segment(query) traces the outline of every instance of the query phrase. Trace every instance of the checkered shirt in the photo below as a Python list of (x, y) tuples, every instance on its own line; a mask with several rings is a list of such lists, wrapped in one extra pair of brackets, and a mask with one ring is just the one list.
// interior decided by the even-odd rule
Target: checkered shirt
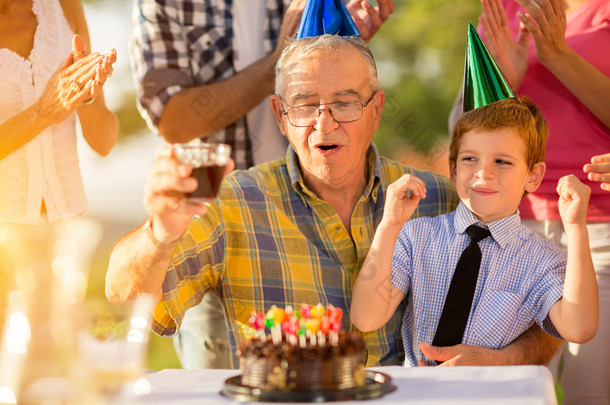
[(402, 334), (405, 350), (405, 366), (416, 366), (423, 355), (419, 347), (420, 342), (424, 341), (430, 344), (433, 340), (453, 274), (460, 256), (470, 241), (465, 229), (473, 224), (488, 228), (492, 235), (478, 243), (482, 252), (481, 265), (471, 310), (462, 343), (492, 348), (503, 348), (528, 329), (536, 322), (549, 334), (560, 338), (547, 315), (551, 307), (562, 296), (567, 256), (557, 246), (541, 238), (521, 224), (519, 213), (488, 224), (482, 224), (461, 202), (455, 212), (433, 218), (420, 218), (407, 222), (401, 231), (395, 248), (392, 266), (392, 285), (408, 293), (407, 306), (403, 319)]
[[(285, 158), (259, 165), (249, 170), (234, 172), (224, 180), (218, 198), (210, 205), (206, 215), (193, 221), (187, 233), (176, 248), (163, 285), (164, 299), (155, 309), (153, 330), (160, 335), (171, 335), (175, 333), (187, 309), (199, 303), (205, 293), (214, 292), (220, 297), (226, 316), (232, 355), (245, 337), (253, 333), (247, 321), (252, 311), (264, 313), (272, 306), (298, 308), (301, 303), (331, 305), (344, 310), (343, 329), (355, 331), (349, 320), (352, 286), (369, 250), (374, 232), (382, 217), (387, 186), (405, 173), (414, 173), (426, 183), (427, 198), (421, 202), (414, 216), (434, 216), (451, 211), (459, 201), (454, 189), (444, 177), (427, 172), (420, 172), (378, 156), (376, 149), (372, 144), (368, 154), (369, 179), (365, 190), (354, 208), (351, 219), (351, 233), (347, 231), (335, 209), (312, 192), (304, 184), (294, 151), (290, 147)], [(400, 364), (403, 349), (400, 340), (400, 325), (404, 307), (400, 307), (388, 323), (379, 330), (363, 334), (367, 345), (368, 356), (367, 365)]]
[[(130, 49), (133, 76), (138, 89), (138, 109), (151, 129), (156, 131), (162, 111), (171, 97), (186, 88), (218, 82), (234, 75), (233, 21), (231, 0), (187, 1), (177, 0), (136, 0), (132, 13), (132, 23)], [(253, 166), (252, 147), (244, 116), (235, 123), (207, 137), (206, 142), (220, 142), (232, 145), (234, 159), (239, 170)], [(269, 54), (276, 45), (283, 15), (291, 0), (267, 0), (264, 27), (264, 49)], [(209, 95), (202, 94), (192, 105), (193, 113), (215, 108), (219, 102)], [(224, 113), (219, 110), (218, 118)]]

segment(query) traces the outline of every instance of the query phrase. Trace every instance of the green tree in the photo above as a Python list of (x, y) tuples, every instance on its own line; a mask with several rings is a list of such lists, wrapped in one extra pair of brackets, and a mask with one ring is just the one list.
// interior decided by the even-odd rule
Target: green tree
[(408, 147), (425, 154), (436, 154), (448, 138), (447, 119), (462, 81), (467, 28), (469, 19), (476, 26), (480, 8), (479, 0), (406, 0), (395, 2), (396, 10), (371, 42), (370, 46), (377, 60), (381, 85), (386, 93), (386, 102), (380, 129), (376, 135), (375, 141), (383, 155), (395, 157), (400, 149)]

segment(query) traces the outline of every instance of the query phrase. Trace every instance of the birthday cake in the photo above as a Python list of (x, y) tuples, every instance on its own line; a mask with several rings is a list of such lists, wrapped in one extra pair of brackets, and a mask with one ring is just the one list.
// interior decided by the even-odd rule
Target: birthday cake
[[(282, 391), (286, 392), (307, 391), (322, 391), (354, 388), (365, 385), (364, 354), (365, 343), (359, 334), (341, 331), (341, 309), (329, 306), (326, 310), (321, 304), (314, 307), (303, 305), (297, 313), (288, 307), (284, 310), (280, 308), (272, 307), (265, 316), (253, 313), (249, 321), (256, 334), (242, 343), (238, 352), (242, 374), (241, 381), (242, 385), (267, 391)], [(269, 329), (270, 334), (265, 334), (265, 326)]]

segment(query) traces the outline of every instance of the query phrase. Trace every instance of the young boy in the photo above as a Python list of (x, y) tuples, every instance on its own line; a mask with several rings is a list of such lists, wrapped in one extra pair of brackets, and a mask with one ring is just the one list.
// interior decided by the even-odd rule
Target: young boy
[(507, 345), (536, 322), (549, 334), (579, 343), (589, 341), (596, 334), (598, 318), (597, 286), (588, 243), (586, 214), (590, 189), (572, 175), (561, 178), (557, 186), (560, 213), (568, 238), (567, 261), (564, 253), (520, 224), (518, 205), (525, 193), (536, 190), (545, 172), (544, 156), (548, 128), (538, 108), (529, 101), (509, 98), (467, 112), (458, 122), (450, 145), (450, 174), (461, 201), (455, 212), (433, 218), (422, 217), (405, 223), (426, 193), (423, 181), (408, 174), (389, 186), (383, 218), (377, 229), (371, 248), (354, 286), (350, 316), (354, 325), (362, 331), (370, 331), (382, 327), (408, 292), (408, 303), (403, 320), (402, 335), (405, 348), (405, 366), (417, 366), (423, 355), (420, 346), (423, 342), (432, 343), (459, 257), (471, 240), (465, 229), (474, 224), (489, 230), (491, 235), (478, 242), (482, 257), (472, 304), (461, 343), (497, 348)]

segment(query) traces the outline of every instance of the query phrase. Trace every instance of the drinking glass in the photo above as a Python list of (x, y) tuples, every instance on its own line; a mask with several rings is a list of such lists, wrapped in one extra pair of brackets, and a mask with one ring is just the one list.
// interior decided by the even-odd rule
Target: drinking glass
[(151, 313), (154, 303), (153, 297), (149, 295), (141, 295), (134, 302), (118, 304), (112, 303), (104, 299), (89, 300), (84, 303), (81, 313), (82, 318), (80, 327), (77, 333), (77, 339), (80, 358), (87, 376), (87, 380), (94, 390), (109, 402), (122, 396), (129, 397), (134, 395), (134, 384), (139, 377), (143, 375), (149, 335), (151, 318)]
[(229, 161), (231, 152), (231, 148), (229, 145), (220, 143), (216, 144), (199, 142), (191, 142), (183, 144), (175, 144), (174, 149), (176, 157), (181, 163), (188, 164), (193, 168), (191, 176), (196, 178), (198, 185), (196, 190), (186, 195), (188, 199), (197, 202), (216, 197), (221, 183), (224, 176), (225, 167)]

